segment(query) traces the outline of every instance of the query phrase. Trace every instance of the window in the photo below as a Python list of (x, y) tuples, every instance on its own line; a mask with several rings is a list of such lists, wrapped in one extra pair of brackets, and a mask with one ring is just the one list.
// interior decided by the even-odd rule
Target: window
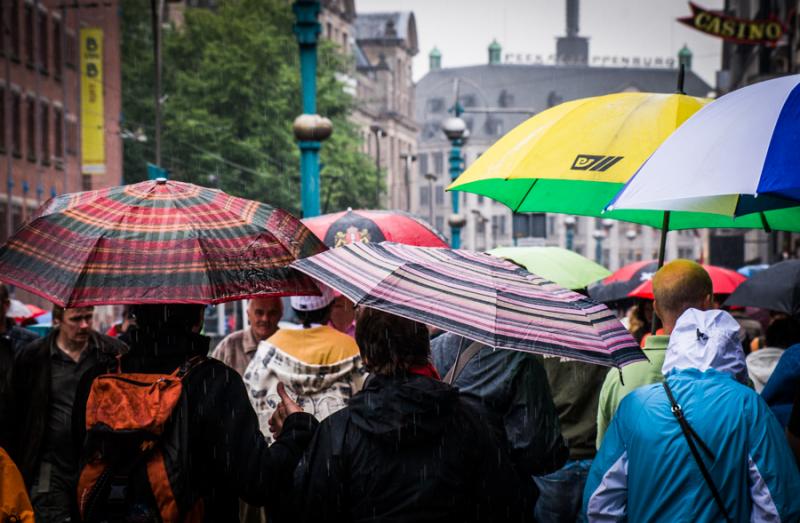
[(430, 198), (431, 196), (430, 191), (430, 187), (426, 186), (421, 186), (419, 189), (419, 201), (421, 206), (428, 205), (430, 204)]
[(92, 190), (92, 175), (83, 174), (82, 177), (82, 183), (81, 183), (83, 191), (87, 191)]
[(27, 159), (32, 162), (36, 162), (36, 103), (34, 98), (28, 96), (27, 103)]
[(427, 100), (427, 106), (428, 112), (435, 113), (443, 111), (445, 106), (445, 102), (443, 98), (433, 98)]
[[(0, 85), (0, 153), (5, 153), (6, 149), (6, 139), (5, 116), (6, 112), (5, 111), (6, 107), (5, 100), (5, 87)], [(2, 228), (2, 222), (0, 222), (0, 228)]]
[(480, 216), (478, 216), (476, 220), (476, 232), (479, 234), (485, 234), (486, 230), (486, 221)]
[(54, 78), (59, 81), (63, 73), (62, 48), (62, 29), (61, 20), (54, 18), (53, 21), (53, 60)]
[(53, 121), (54, 129), (54, 157), (58, 159), (63, 159), (63, 113), (61, 107), (53, 107), (54, 123)]
[(11, 0), (10, 15), (10, 24), (9, 22), (11, 41), (11, 58), (16, 61), (19, 61), (20, 51), (19, 1), (17, 0)]
[(419, 172), (423, 177), (428, 173), (428, 154), (418, 154), (418, 158)]
[(50, 130), (49, 121), (49, 108), (47, 104), (41, 102), (40, 112), (41, 130), (41, 147), (42, 155), (41, 160), (44, 165), (50, 165), (50, 143), (49, 128)]
[(77, 122), (73, 120), (68, 119), (66, 127), (66, 150), (67, 154), (72, 156), (76, 156), (78, 152), (78, 135)]
[(444, 232), (444, 217), (442, 216), (435, 216), (435, 225), (436, 229), (440, 232)]
[(48, 44), (48, 37), (49, 33), (48, 28), (48, 14), (44, 11), (39, 11), (38, 15), (39, 31), (39, 63), (40, 71), (44, 74), (48, 74), (48, 53), (49, 49)]
[(435, 203), (438, 205), (443, 205), (444, 203), (444, 186), (438, 185), (440, 186), (436, 186)]
[(498, 98), (498, 105), (503, 108), (510, 107), (514, 105), (514, 95), (508, 92), (507, 90), (503, 89), (500, 94)]
[(540, 238), (546, 238), (546, 215), (543, 213), (528, 213), (524, 214), (513, 214), (513, 234), (515, 238), (529, 237)]
[(474, 94), (468, 94), (466, 95), (462, 95), (460, 98), (461, 105), (466, 108), (476, 106), (476, 98)]
[(35, 59), (34, 52), (34, 23), (33, 6), (30, 4), (25, 4), (24, 9), (25, 46), (26, 54), (26, 62), (29, 67), (33, 67)]
[(502, 214), (499, 218), (499, 234), (501, 235), (505, 235), (506, 233), (506, 216)]
[(17, 157), (21, 157), (21, 98), (19, 92), (12, 92), (12, 109), (11, 107), (12, 115), (12, 154)]
[(65, 53), (64, 62), (66, 66), (70, 68), (75, 69), (77, 61), (78, 50), (77, 45), (77, 40), (75, 34), (71, 32), (67, 31), (66, 36), (65, 49)]
[(478, 195), (477, 198), (477, 203), (479, 204), (483, 204), (485, 200), (485, 197), (482, 195)]
[(548, 229), (548, 234), (552, 236), (556, 235), (555, 234), (555, 217), (553, 216), (549, 216), (547, 217)]
[(442, 152), (433, 152), (433, 158), (434, 170), (435, 174), (439, 175), (444, 173), (444, 157)]
[(502, 135), (503, 131), (503, 121), (499, 118), (490, 116), (486, 118), (484, 125), (484, 132), (489, 135), (497, 136)]

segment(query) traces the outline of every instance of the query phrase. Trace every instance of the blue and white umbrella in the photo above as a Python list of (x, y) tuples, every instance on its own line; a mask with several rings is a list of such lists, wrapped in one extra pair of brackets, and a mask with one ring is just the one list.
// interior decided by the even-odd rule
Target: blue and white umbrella
[(701, 109), (665, 140), (610, 203), (607, 209), (644, 209), (674, 211), (692, 211), (737, 216), (768, 210), (800, 205), (800, 75), (792, 75), (759, 83), (731, 92)]

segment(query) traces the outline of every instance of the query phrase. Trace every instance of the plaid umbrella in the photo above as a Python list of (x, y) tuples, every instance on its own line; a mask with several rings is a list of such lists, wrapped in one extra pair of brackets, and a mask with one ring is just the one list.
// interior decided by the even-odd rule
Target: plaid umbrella
[(59, 305), (73, 307), (102, 304), (169, 303), (218, 303), (256, 296), (318, 294), (318, 289), (310, 278), (289, 268), (293, 260), (324, 251), (325, 247), (302, 223), (287, 212), (256, 202), (234, 197), (219, 191), (190, 184), (160, 179), (131, 185), (63, 195), (49, 200), (0, 250), (0, 280), (26, 289)]
[(530, 273), (507, 261), (482, 253), (461, 250), (417, 247), (391, 243), (373, 244), (355, 243), (295, 262), (292, 266), (334, 288), (356, 303), (432, 325), (493, 347), (531, 352), (617, 367), (646, 358), (630, 334), (606, 307)]

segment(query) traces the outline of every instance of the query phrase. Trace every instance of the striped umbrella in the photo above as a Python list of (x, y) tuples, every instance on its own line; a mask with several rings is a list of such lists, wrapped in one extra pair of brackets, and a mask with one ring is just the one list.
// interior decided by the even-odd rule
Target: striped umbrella
[(416, 247), (392, 243), (373, 244), (355, 243), (295, 262), (292, 266), (337, 290), (356, 303), (432, 325), (493, 347), (531, 352), (617, 367), (646, 358), (630, 334), (604, 305), (598, 304), (577, 293), (564, 289), (505, 260), (482, 253), (452, 249)]
[(293, 260), (324, 251), (325, 247), (301, 222), (285, 211), (191, 184), (161, 179), (130, 185), (63, 195), (49, 200), (0, 250), (0, 280), (21, 287), (62, 306), (75, 307), (101, 304), (218, 303), (257, 296), (319, 294), (314, 281), (288, 267)]

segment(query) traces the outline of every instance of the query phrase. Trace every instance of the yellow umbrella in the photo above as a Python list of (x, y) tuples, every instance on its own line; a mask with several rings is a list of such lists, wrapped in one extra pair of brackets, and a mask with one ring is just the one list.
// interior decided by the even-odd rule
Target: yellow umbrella
[[(599, 217), (605, 206), (652, 153), (676, 128), (711, 100), (679, 94), (635, 93), (626, 92), (570, 101), (544, 111), (522, 123), (499, 140), (476, 160), (448, 189), (482, 194), (501, 202), (518, 212), (555, 212)], [(610, 217), (661, 227), (663, 213), (646, 211), (606, 213)], [(707, 215), (699, 215), (703, 223), (672, 221), (670, 228), (709, 227)]]

